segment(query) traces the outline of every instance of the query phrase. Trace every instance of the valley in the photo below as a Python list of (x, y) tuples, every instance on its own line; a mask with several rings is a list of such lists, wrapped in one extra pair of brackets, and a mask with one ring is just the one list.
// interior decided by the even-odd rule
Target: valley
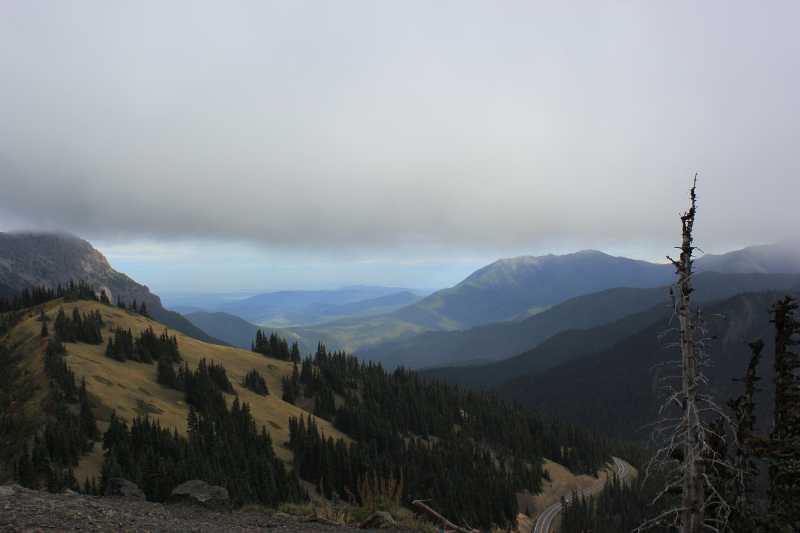
[[(566, 490), (591, 486), (616, 455), (641, 469), (647, 456), (645, 426), (657, 416), (661, 393), (652, 370), (663, 357), (660, 333), (669, 329), (670, 312), (659, 284), (665, 269), (593, 253), (501, 261), (475, 273), (456, 286), (426, 295), (385, 287), (361, 287), (330, 291), (267, 294), (224, 305), (227, 311), (192, 311), (183, 317), (162, 307), (159, 299), (112, 270), (98, 278), (105, 302), (96, 292), (78, 297), (69, 279), (56, 293), (10, 287), (4, 297), (0, 347), (7, 370), (0, 429), (7, 442), (0, 455), (4, 482), (21, 478), (39, 487), (74, 483), (75, 489), (90, 493), (113, 473), (134, 479), (156, 501), (176, 477), (192, 472), (229, 487), (237, 505), (260, 502), (313, 501), (332, 509), (345, 498), (350, 504), (365, 505), (356, 488), (372, 475), (376, 484), (401, 481), (402, 492), (394, 496), (395, 511), (417, 499), (432, 499), (437, 510), (483, 528), (536, 518)], [(712, 315), (725, 315), (729, 320), (709, 323), (710, 355), (719, 364), (708, 373), (721, 397), (733, 398), (739, 389), (732, 379), (742, 374), (748, 353), (742, 340), (763, 337), (771, 351), (768, 308), (783, 294), (800, 291), (800, 275), (761, 248), (707, 259), (718, 271), (705, 270), (696, 276), (696, 300)], [(87, 439), (77, 461), (62, 459), (48, 437), (55, 413), (81, 413), (89, 404), (99, 433)], [(231, 473), (245, 467), (225, 451), (224, 427), (243, 432), (237, 439), (252, 443), (247, 460), (276, 481), (268, 489)], [(100, 322), (101, 343), (58, 341), (59, 315)], [(181, 358), (168, 364), (155, 355), (137, 356), (147, 335), (174, 340)], [(112, 356), (111, 344), (121, 342), (120, 332), (129, 332), (133, 351), (126, 357)], [(217, 458), (201, 466), (189, 460), (193, 447)], [(259, 326), (232, 312), (237, 311), (254, 318), (276, 311)], [(762, 364), (766, 396), (772, 395), (770, 369)], [(769, 405), (759, 402), (756, 419), (770, 420)], [(594, 278), (575, 283), (591, 267), (599, 271)], [(51, 354), (54, 339), (64, 347), (60, 356)], [(20, 283), (21, 276), (3, 275), (4, 283)], [(253, 388), (252, 375), (263, 381), (263, 392)], [(42, 246), (30, 248), (44, 265)], [(30, 264), (17, 246), (15, 260)], [(53, 374), (55, 356), (65, 367)], [(476, 500), (488, 490), (497, 497)], [(145, 296), (126, 302), (124, 296)], [(73, 397), (80, 388), (80, 406)]]

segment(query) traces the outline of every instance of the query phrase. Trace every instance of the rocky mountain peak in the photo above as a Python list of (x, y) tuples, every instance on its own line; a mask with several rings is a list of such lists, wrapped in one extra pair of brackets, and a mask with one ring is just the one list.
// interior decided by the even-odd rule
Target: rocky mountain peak
[(88, 242), (70, 233), (64, 232), (0, 232), (0, 282), (18, 290), (33, 286), (43, 286), (55, 289), (59, 284), (66, 285), (71, 280), (77, 282), (81, 280), (93, 286), (98, 292), (104, 288), (113, 302), (119, 295), (125, 302), (135, 300), (161, 307), (160, 298), (150, 292), (149, 288), (136, 282), (127, 276), (114, 270), (103, 255)]

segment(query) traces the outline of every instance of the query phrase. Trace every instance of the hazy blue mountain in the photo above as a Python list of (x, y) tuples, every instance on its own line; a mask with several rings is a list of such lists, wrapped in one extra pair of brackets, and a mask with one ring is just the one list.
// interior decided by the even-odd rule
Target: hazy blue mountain
[[(472, 326), (512, 319), (529, 311), (553, 306), (575, 297), (617, 287), (647, 288), (668, 285), (674, 281), (674, 266), (667, 264), (657, 264), (620, 257), (614, 257), (592, 249), (571, 254), (535, 257), (527, 256), (499, 260), (477, 271), (452, 288), (441, 290), (392, 314), (394, 318), (435, 329), (465, 329)], [(800, 273), (800, 239), (769, 245), (751, 247), (720, 256), (707, 255), (696, 262), (699, 269), (736, 273)], [(446, 324), (450, 327), (433, 327), (437, 324)]]
[[(617, 257), (590, 250), (562, 256), (526, 257), (499, 260), (477, 271), (454, 287), (441, 290), (379, 318), (349, 316), (339, 321), (292, 329), (301, 336), (318, 335), (331, 341), (330, 347), (354, 352), (358, 355), (382, 360), (387, 356), (387, 364), (407, 364), (420, 367), (419, 361), (428, 358), (422, 366), (435, 365), (444, 362), (510, 356), (535, 346), (527, 341), (515, 346), (512, 334), (510, 341), (512, 348), (488, 355), (500, 343), (475, 341), (471, 333), (464, 336), (464, 343), (451, 347), (449, 338), (431, 332), (451, 332), (495, 322), (511, 322), (536, 313), (574, 297), (616, 287), (652, 288), (670, 284), (675, 277), (672, 265), (650, 263)], [(401, 347), (417, 335), (425, 335), (420, 339), (423, 344), (432, 343), (432, 351), (447, 355), (440, 358), (436, 353), (416, 351), (417, 346)], [(732, 294), (723, 290), (719, 297)], [(502, 340), (504, 331), (497, 334)], [(387, 355), (397, 349), (396, 355)], [(589, 323), (574, 327), (587, 327)]]
[(458, 329), (511, 319), (532, 309), (547, 308), (575, 297), (615, 287), (656, 287), (671, 281), (673, 266), (611, 256), (594, 250), (584, 251), (559, 256), (551, 255), (538, 257), (524, 256), (499, 260), (477, 271), (452, 288), (441, 290), (390, 315), (401, 320), (439, 330)]
[(276, 314), (261, 322), (263, 326), (280, 328), (297, 327), (326, 327), (331, 324), (341, 325), (345, 323), (362, 322), (368, 321), (375, 317), (385, 315), (422, 298), (408, 291), (404, 291), (399, 293), (333, 306), (325, 304), (311, 304), (302, 309), (316, 309), (316, 312), (306, 311), (284, 311)]
[(148, 287), (136, 282), (126, 275), (113, 269), (105, 257), (88, 242), (72, 234), (31, 232), (5, 233), (0, 232), (0, 282), (18, 290), (34, 285), (55, 288), (60, 284), (65, 285), (71, 280), (82, 280), (96, 289), (98, 293), (104, 288), (112, 302), (116, 302), (118, 296), (127, 303), (135, 299), (139, 303), (146, 302), (149, 312), (156, 321), (195, 339), (214, 344), (228, 345), (223, 341), (210, 336), (177, 313), (164, 308), (159, 297), (151, 293)]
[(322, 315), (343, 317), (341, 316), (355, 315), (373, 308), (385, 308), (406, 305), (419, 300), (423, 297), (408, 290), (398, 292), (374, 298), (361, 300), (335, 306), (319, 312)]
[(381, 362), (385, 368), (393, 368), (402, 364), (408, 368), (416, 369), (449, 363), (463, 364), (464, 360), (486, 359), (495, 360), (510, 357), (532, 348), (562, 330), (573, 328), (586, 328), (610, 322), (627, 315), (653, 306), (661, 300), (663, 293), (660, 289), (615, 288), (573, 298), (519, 322), (498, 322), (456, 331), (430, 331), (417, 336), (397, 346), (379, 347), (369, 351), (359, 351), (358, 356)]
[(168, 309), (179, 313), (183, 315), (187, 315), (187, 314), (199, 311), (205, 311), (205, 308), (198, 306), (187, 306), (178, 305), (174, 306), (170, 306)]
[(800, 239), (792, 239), (773, 244), (752, 246), (739, 250), (720, 255), (707, 254), (699, 258), (695, 263), (698, 268), (720, 272), (735, 273), (751, 272), (770, 273), (800, 273)]
[(320, 314), (337, 306), (388, 296), (402, 292), (414, 293), (419, 291), (412, 289), (370, 286), (352, 286), (334, 290), (294, 291), (281, 291), (266, 293), (215, 307), (214, 311), (222, 311), (239, 316), (252, 323), (263, 323), (279, 313), (294, 311), (316, 314)]
[(253, 342), (259, 329), (267, 334), (276, 333), (290, 343), (297, 342), (302, 353), (309, 353), (317, 347), (316, 341), (308, 341), (285, 329), (261, 327), (248, 322), (237, 316), (222, 312), (214, 312), (198, 311), (184, 315), (188, 320), (198, 327), (215, 337), (219, 338), (236, 347), (250, 350)]
[[(441, 367), (448, 362), (462, 366), (465, 360), (508, 358), (531, 349), (558, 332), (569, 329), (583, 329), (612, 322), (623, 317), (646, 309), (664, 300), (668, 293), (660, 288), (643, 289), (627, 288), (616, 288), (574, 298), (519, 322), (504, 322), (488, 324), (458, 331), (423, 333), (405, 342), (379, 346), (371, 350), (359, 351), (359, 356), (382, 362), (387, 369), (402, 364), (409, 368)], [(699, 301), (710, 301), (729, 297), (739, 292), (786, 288), (800, 282), (800, 274), (722, 274), (711, 272), (697, 274), (695, 298)], [(433, 375), (444, 378), (448, 371), (439, 368)], [(461, 376), (469, 374), (470, 370), (462, 368), (455, 373)], [(479, 376), (483, 370), (475, 369), (475, 373)], [(506, 380), (515, 374), (506, 374)]]

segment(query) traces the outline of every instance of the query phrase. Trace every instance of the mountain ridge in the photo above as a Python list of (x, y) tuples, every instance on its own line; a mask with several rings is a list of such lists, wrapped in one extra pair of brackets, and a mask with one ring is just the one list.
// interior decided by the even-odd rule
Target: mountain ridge
[[(541, 372), (572, 358), (587, 355), (603, 349), (672, 312), (666, 300), (666, 291), (659, 289), (628, 289), (613, 289), (573, 299), (513, 326), (519, 330), (528, 323), (534, 323), (545, 318), (545, 325), (552, 322), (547, 315), (556, 311), (560, 317), (554, 322), (560, 326), (541, 334), (539, 338), (546, 337), (537, 344), (500, 360), (478, 365), (454, 365), (418, 370), (421, 376), (452, 382), (468, 387), (494, 387), (516, 376), (536, 371)], [(789, 290), (800, 285), (800, 274), (724, 274), (716, 272), (703, 272), (695, 276), (696, 302), (702, 306), (728, 299), (738, 294), (771, 290)], [(488, 339), (501, 339), (500, 333), (491, 336), (486, 333), (493, 325), (489, 324), (463, 332), (443, 333), (441, 337), (462, 335), (466, 338), (459, 344), (449, 348), (460, 352), (465, 358), (482, 353)], [(591, 321), (566, 320), (572, 313), (587, 312), (587, 307), (581, 305), (585, 301), (604, 314), (602, 318), (596, 317)], [(415, 350), (421, 360), (436, 361), (436, 355), (428, 352), (413, 339), (408, 344), (407, 351)], [(623, 311), (609, 312), (603, 297), (617, 299), (620, 306), (626, 306), (631, 312), (627, 314)], [(514, 328), (498, 323), (498, 330), (504, 334), (507, 342), (515, 333)], [(627, 293), (627, 299), (620, 301), (619, 292)], [(477, 338), (469, 332), (480, 332), (484, 338)], [(383, 365), (389, 368), (394, 360), (388, 360)], [(522, 337), (530, 342), (530, 337)]]
[(112, 268), (105, 257), (86, 240), (67, 232), (22, 232), (6, 233), (0, 232), (0, 282), (20, 291), (33, 286), (42, 286), (55, 289), (59, 284), (64, 286), (72, 280), (82, 281), (94, 287), (97, 292), (105, 290), (110, 300), (115, 301), (119, 299), (126, 303), (136, 300), (139, 304), (146, 303), (151, 316), (159, 322), (198, 340), (225, 346), (229, 344), (212, 337), (177, 313), (164, 308), (158, 295), (153, 294), (147, 286), (138, 283), (128, 276)]
[[(669, 317), (661, 317), (642, 329), (592, 353), (563, 362), (543, 372), (525, 374), (503, 382), (496, 387), (501, 397), (512, 398), (540, 409), (547, 416), (563, 418), (576, 423), (586, 422), (597, 426), (604, 434), (617, 438), (647, 439), (647, 431), (642, 427), (656, 419), (662, 399), (659, 379), (663, 374), (658, 365), (669, 358), (664, 349), (666, 342), (660, 334), (669, 329)], [(771, 397), (773, 369), (770, 355), (773, 348), (773, 337), (768, 310), (775, 301), (788, 291), (741, 292), (720, 302), (703, 307), (707, 316), (718, 315), (728, 317), (706, 323), (707, 335), (714, 338), (706, 349), (714, 365), (704, 371), (711, 381), (717, 403), (724, 406), (725, 400), (740, 394), (742, 384), (731, 379), (744, 375), (750, 351), (745, 342), (761, 336), (765, 341), (764, 356), (757, 370), (764, 390), (759, 397)], [(756, 419), (762, 424), (769, 423), (769, 402), (757, 402)], [(788, 292), (800, 291), (798, 285), (790, 288)]]

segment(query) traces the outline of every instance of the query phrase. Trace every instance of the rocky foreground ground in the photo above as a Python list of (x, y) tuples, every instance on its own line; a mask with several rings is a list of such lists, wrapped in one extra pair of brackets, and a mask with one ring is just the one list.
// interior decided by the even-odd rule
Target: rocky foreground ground
[(234, 533), (270, 531), (276, 533), (345, 533), (387, 531), (383, 530), (358, 529), (353, 526), (337, 526), (305, 521), (300, 518), (280, 513), (272, 517), (260, 512), (217, 512), (192, 504), (164, 504), (112, 497), (97, 497), (81, 495), (75, 493), (57, 494), (37, 492), (17, 486), (0, 486), (0, 533), (37, 533), (82, 531), (147, 533)]

